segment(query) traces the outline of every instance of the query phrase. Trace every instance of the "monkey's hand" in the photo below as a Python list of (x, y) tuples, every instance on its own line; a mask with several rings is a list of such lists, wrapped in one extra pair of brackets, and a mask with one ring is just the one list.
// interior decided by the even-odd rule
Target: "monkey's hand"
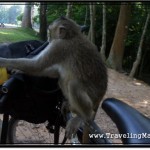
[(10, 72), (11, 70), (11, 74), (18, 73), (23, 73), (23, 72), (17, 69), (13, 69), (9, 67), (8, 67), (10, 62), (9, 61), (7, 58), (4, 58), (0, 57), (0, 67), (6, 67)]
[(11, 72), (11, 74), (22, 73), (24, 72), (16, 69), (12, 69)]
[(82, 120), (80, 117), (77, 116), (73, 118), (68, 121), (66, 128), (66, 136), (68, 139), (72, 139), (71, 138), (74, 133), (75, 135), (78, 129), (82, 124), (83, 121)]

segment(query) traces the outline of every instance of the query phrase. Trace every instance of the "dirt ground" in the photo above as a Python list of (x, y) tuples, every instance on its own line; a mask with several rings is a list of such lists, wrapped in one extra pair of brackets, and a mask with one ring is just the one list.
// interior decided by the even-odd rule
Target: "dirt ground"
[[(135, 108), (146, 116), (149, 117), (150, 117), (150, 86), (149, 86), (145, 83), (142, 81), (137, 80), (135, 79), (131, 79), (127, 76), (110, 69), (108, 69), (108, 74), (109, 78), (108, 83), (108, 89), (104, 98), (109, 98), (113, 97), (118, 99), (126, 103)], [(101, 108), (100, 106), (96, 117), (96, 121), (103, 130), (107, 133), (111, 133), (115, 134), (118, 133), (116, 126)], [(119, 139), (113, 139), (111, 140), (115, 143), (121, 143), (121, 140)]]
[[(108, 84), (108, 89), (106, 94), (104, 98), (112, 97), (117, 98), (126, 103), (132, 106), (138, 110), (146, 116), (150, 117), (150, 86), (149, 86), (143, 82), (135, 79), (131, 79), (129, 78), (125, 75), (117, 72), (113, 70), (109, 69), (108, 72), (109, 77)], [(117, 134), (118, 132), (118, 131), (115, 124), (112, 121), (106, 114), (102, 109), (103, 108), (99, 107), (96, 117), (96, 122), (101, 128), (104, 132), (108, 133), (112, 133)], [(119, 139), (112, 139), (113, 143), (121, 143), (121, 140)]]

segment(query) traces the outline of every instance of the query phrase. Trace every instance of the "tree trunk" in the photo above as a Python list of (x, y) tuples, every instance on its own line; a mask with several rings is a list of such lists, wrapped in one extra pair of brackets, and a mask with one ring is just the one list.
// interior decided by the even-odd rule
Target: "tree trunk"
[(102, 44), (100, 52), (102, 59), (105, 63), (106, 59), (105, 53), (106, 45), (106, 6), (104, 2), (103, 4), (103, 22), (102, 29), (103, 27), (102, 32)]
[(66, 17), (71, 18), (72, 14), (72, 9), (73, 5), (72, 2), (68, 2), (67, 6), (67, 10)]
[(47, 40), (47, 23), (46, 12), (47, 6), (45, 2), (41, 2), (40, 5), (40, 30), (39, 35), (40, 33), (40, 38), (45, 41)]
[(143, 31), (140, 42), (138, 50), (136, 59), (134, 63), (133, 64), (132, 70), (131, 71), (129, 77), (133, 78), (138, 67), (140, 63), (142, 55), (142, 47), (143, 43), (147, 28), (150, 17), (150, 12), (147, 16), (147, 17)]
[(141, 78), (142, 78), (142, 73), (144, 66), (145, 59), (147, 55), (148, 51), (149, 50), (145, 50), (144, 54), (143, 55), (143, 59), (141, 55), (141, 62), (140, 66), (139, 73), (138, 77)]
[(86, 7), (86, 11), (85, 16), (84, 25), (88, 24), (87, 23), (88, 15), (88, 4)]
[(131, 12), (131, 8), (130, 4), (126, 3), (122, 3), (120, 9), (119, 17), (118, 20), (116, 29), (115, 34), (111, 48), (109, 56), (107, 60), (107, 65), (111, 68), (121, 72), (122, 70), (122, 61), (124, 53), (125, 40), (126, 40), (128, 28), (129, 21)]
[(26, 2), (25, 4), (23, 16), (22, 21), (22, 25), (21, 26), (25, 28), (32, 28), (31, 19), (31, 6), (32, 8), (31, 2)]
[(88, 37), (91, 42), (95, 43), (95, 29), (94, 31), (95, 25), (95, 10), (96, 12), (95, 6), (92, 2), (89, 6), (90, 8), (90, 19), (91, 25), (90, 23), (90, 28), (89, 32)]

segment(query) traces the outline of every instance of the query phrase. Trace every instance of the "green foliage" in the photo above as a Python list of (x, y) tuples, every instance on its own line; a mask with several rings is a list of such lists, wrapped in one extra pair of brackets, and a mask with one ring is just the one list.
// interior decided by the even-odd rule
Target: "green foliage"
[(12, 6), (8, 9), (8, 14), (9, 22), (7, 23), (16, 24), (17, 22), (16, 23), (17, 20), (17, 16), (21, 13), (21, 9), (20, 6), (14, 5)]
[(17, 20), (20, 21), (22, 21), (23, 15), (23, 13), (21, 13), (21, 14), (17, 16)]
[[(84, 25), (85, 20), (86, 10), (87, 5), (79, 4), (77, 5), (73, 5), (72, 19), (77, 21), (78, 24), (83, 25)], [(89, 17), (88, 17), (87, 24), (90, 24), (90, 21), (89, 23), (90, 19)], [(89, 10), (88, 12), (88, 16), (89, 16)]]
[(33, 17), (33, 22), (39, 24), (40, 23), (39, 20), (39, 15), (35, 15), (37, 16)]
[[(63, 2), (62, 4), (58, 3), (49, 3), (47, 7), (47, 18), (48, 24), (52, 22), (56, 19), (61, 16), (66, 16), (67, 8), (67, 3)], [(78, 22), (76, 23), (83, 25), (85, 20), (86, 6), (87, 5), (80, 4), (76, 5), (78, 4), (73, 4), (72, 15), (72, 17), (71, 18), (76, 21)], [(88, 20), (89, 22), (89, 18), (88, 16)]]
[(21, 12), (22, 11), (20, 6), (18, 5), (13, 5), (9, 8), (5, 6), (7, 5), (0, 5), (0, 22), (4, 23), (8, 23), (15, 24), (16, 22), (17, 17)]
[(34, 40), (39, 40), (39, 38), (36, 33), (36, 32), (31, 29), (25, 28), (16, 28), (8, 29), (10, 28), (6, 29), (8, 28), (2, 28), (4, 29), (0, 29), (0, 43), (10, 42), (14, 42), (26, 40), (32, 40), (36, 39)]
[(1, 5), (0, 6), (0, 22), (4, 23), (7, 22), (8, 22), (8, 16), (7, 12), (8, 10), (5, 6)]
[(59, 17), (61, 16), (65, 16), (66, 14), (66, 8), (67, 10), (66, 4), (62, 3), (64, 4), (56, 4), (58, 3), (53, 4), (49, 3), (51, 4), (47, 6), (47, 20), (48, 24), (49, 24)]
[[(150, 6), (148, 2), (132, 2), (132, 8), (131, 17), (130, 21), (128, 34), (125, 45), (125, 51), (123, 61), (123, 68), (126, 70), (130, 70), (134, 61), (136, 57), (137, 52), (144, 24), (146, 20), (147, 14), (149, 11)], [(114, 36), (115, 31), (118, 19), (120, 8), (120, 2), (116, 3), (109, 2), (108, 4), (106, 1), (106, 41), (106, 57), (108, 57)], [(71, 18), (77, 22), (78, 24), (82, 25), (85, 23), (86, 13), (86, 9), (88, 9), (87, 19), (86, 21), (86, 25), (90, 26), (90, 21), (89, 2), (73, 2), (72, 13), (72, 14)], [(50, 1), (46, 3), (47, 5), (47, 15), (46, 13), (48, 25), (49, 24), (59, 17), (62, 16), (66, 16), (67, 8), (67, 2), (50, 2)], [(20, 29), (4, 29), (6, 30), (4, 31), (9, 30), (11, 34), (6, 33), (2, 35), (3, 29), (0, 29), (0, 36), (3, 36), (0, 38), (0, 42), (6, 41), (18, 39), (20, 38), (23, 39), (27, 36), (29, 40), (31, 37), (36, 38), (35, 33), (34, 33), (29, 30)], [(17, 20), (21, 21), (22, 20), (22, 16), (20, 8), (16, 6), (15, 5), (9, 8), (5, 7), (2, 5), (0, 5), (0, 22), (8, 23), (11, 22), (11, 16), (15, 17), (12, 20), (13, 23), (17, 16)], [(96, 6), (96, 14), (95, 19), (96, 23), (94, 28), (96, 32), (96, 44), (99, 49), (100, 49), (101, 45), (102, 29), (102, 2), (95, 2)], [(143, 46), (143, 54), (148, 51), (149, 51), (150, 43), (150, 28), (148, 28), (147, 31)], [(39, 13), (33, 18), (33, 22), (39, 24)], [(38, 2), (37, 1), (36, 5), (38, 8), (40, 6)], [(20, 33), (16, 32), (20, 30), (22, 34), (18, 34)], [(12, 33), (11, 30), (13, 31)]]
[[(118, 19), (120, 7), (120, 5), (114, 5), (106, 4), (106, 57), (108, 57), (110, 51), (111, 45), (113, 40), (116, 27)], [(98, 47), (99, 49), (101, 46), (102, 30), (102, 20), (103, 22), (102, 17), (103, 17), (102, 14), (102, 3), (98, 3), (100, 4), (96, 5), (96, 24), (95, 28), (96, 32), (96, 44)]]
[[(146, 19), (147, 15), (147, 11), (144, 5), (141, 4), (141, 2), (137, 2), (139, 3), (135, 3), (135, 5), (132, 5), (132, 9), (130, 23), (129, 25), (128, 36), (126, 40), (125, 52), (124, 57), (123, 63), (123, 67), (129, 70), (132, 68), (132, 65), (136, 58), (137, 52), (139, 45), (139, 44), (143, 29)], [(150, 41), (150, 37), (149, 34), (147, 34), (146, 36)], [(147, 33), (149, 33), (150, 32), (149, 28), (147, 31)]]

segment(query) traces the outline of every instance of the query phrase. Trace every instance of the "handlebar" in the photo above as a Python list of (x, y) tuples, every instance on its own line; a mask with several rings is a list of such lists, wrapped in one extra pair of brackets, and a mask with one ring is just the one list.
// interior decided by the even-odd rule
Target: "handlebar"
[(89, 26), (85, 25), (82, 25), (81, 28), (81, 32), (85, 32), (89, 30)]
[(0, 106), (1, 110), (0, 108), (0, 113), (4, 113), (3, 112), (5, 108), (5, 104), (7, 103), (7, 101), (12, 94), (14, 94), (18, 93), (19, 90), (22, 85), (23, 82), (19, 79), (16, 77), (14, 76), (9, 79), (2, 85), (0, 91), (1, 89), (0, 102)]

